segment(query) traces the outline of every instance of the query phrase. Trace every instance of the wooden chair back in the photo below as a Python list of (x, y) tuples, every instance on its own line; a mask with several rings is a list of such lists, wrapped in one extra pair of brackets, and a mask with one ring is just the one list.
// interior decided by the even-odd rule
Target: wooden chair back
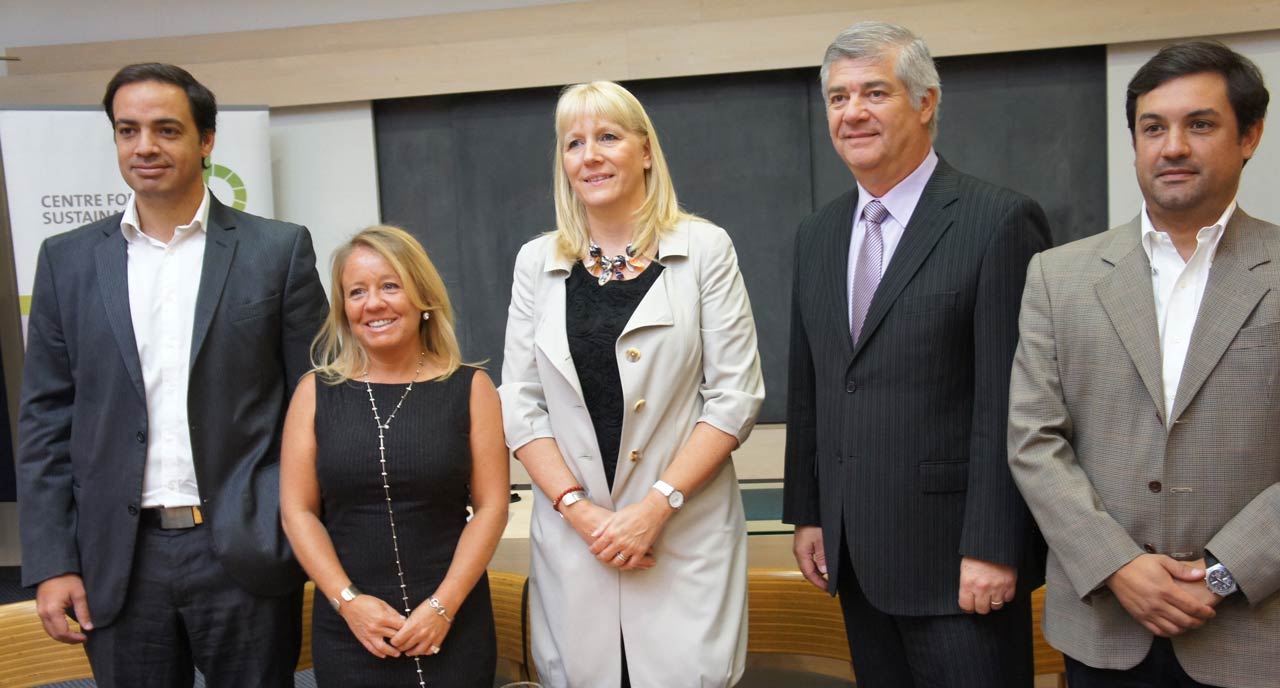
[(52, 639), (45, 633), (33, 600), (0, 606), (0, 668), (0, 685), (9, 688), (27, 688), (65, 681), (92, 678), (92, 673), (83, 646), (63, 644)]

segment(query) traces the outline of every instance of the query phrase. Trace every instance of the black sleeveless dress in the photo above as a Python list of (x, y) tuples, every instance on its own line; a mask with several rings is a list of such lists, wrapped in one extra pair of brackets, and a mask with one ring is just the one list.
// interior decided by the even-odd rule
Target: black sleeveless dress
[[(446, 575), (467, 518), (471, 465), (470, 436), (470, 389), (475, 370), (464, 366), (446, 380), (416, 383), (385, 432), (387, 470), (400, 553), (411, 610), (426, 600)], [(363, 593), (377, 596), (403, 613), (389, 519), (379, 465), (378, 434), (364, 382), (351, 381), (332, 386), (316, 382), (315, 432), (317, 443), (316, 468), (322, 496), (322, 518), (346, 573)], [(316, 678), (319, 688), (390, 688), (419, 686), (413, 657), (379, 659), (366, 651), (326, 599), (315, 596), (312, 644)], [(461, 608), (449, 610), (454, 620), (439, 654), (420, 658), (426, 685), (453, 688), (492, 688), (496, 663), (495, 632), (487, 577), (482, 576)], [(393, 412), (406, 387), (402, 384), (372, 384), (379, 413), (384, 420)]]

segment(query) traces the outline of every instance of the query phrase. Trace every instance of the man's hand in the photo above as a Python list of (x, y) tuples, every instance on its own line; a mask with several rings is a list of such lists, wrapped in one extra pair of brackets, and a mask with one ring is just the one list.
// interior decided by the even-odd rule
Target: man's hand
[(827, 591), (827, 581), (826, 577), (827, 570), (823, 534), (820, 526), (796, 526), (793, 541), (793, 553), (801, 572), (810, 583), (821, 590)]
[(1192, 590), (1190, 586), (1194, 584), (1210, 595), (1216, 597), (1205, 587), (1203, 562), (1198, 566), (1178, 561), (1164, 555), (1142, 554), (1111, 575), (1105, 582), (1129, 614), (1153, 634), (1163, 637), (1171, 637), (1201, 626), (1215, 615), (1215, 611), (1198, 590)]
[(967, 613), (985, 614), (1000, 610), (1004, 604), (1014, 599), (1016, 589), (1017, 573), (1016, 568), (969, 557), (963, 557), (960, 566), (960, 579), (958, 601), (960, 608)]
[(1187, 573), (1181, 577), (1175, 574), (1175, 579), (1179, 587), (1185, 591), (1195, 599), (1211, 607), (1216, 607), (1223, 599), (1209, 588), (1205, 580), (1207, 568), (1204, 558), (1193, 561), (1182, 562), (1190, 569), (1184, 569)]
[(37, 610), (45, 631), (51, 638), (64, 643), (74, 644), (83, 643), (86, 639), (85, 633), (73, 631), (69, 625), (66, 610), (71, 607), (79, 624), (84, 631), (92, 631), (93, 627), (87, 604), (87, 600), (82, 578), (76, 574), (65, 574), (45, 580), (37, 586)]

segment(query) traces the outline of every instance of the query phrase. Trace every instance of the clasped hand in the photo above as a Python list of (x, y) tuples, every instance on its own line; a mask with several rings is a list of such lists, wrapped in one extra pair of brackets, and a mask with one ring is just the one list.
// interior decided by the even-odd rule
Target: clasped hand
[(1201, 626), (1216, 615), (1214, 608), (1221, 599), (1208, 588), (1204, 581), (1205, 570), (1204, 559), (1184, 563), (1160, 554), (1142, 554), (1112, 574), (1105, 582), (1127, 612), (1150, 632), (1160, 637), (1171, 637)]
[(370, 653), (380, 658), (434, 654), (433, 649), (441, 647), (451, 625), (424, 601), (407, 618), (381, 599), (365, 593), (342, 605), (341, 615), (347, 623), (353, 634)]
[(600, 562), (624, 570), (641, 570), (650, 568), (656, 564), (652, 551), (652, 547), (670, 515), (662, 510), (670, 510), (664, 503), (660, 508), (645, 500), (613, 512), (588, 501), (580, 502), (566, 509), (565, 517)]

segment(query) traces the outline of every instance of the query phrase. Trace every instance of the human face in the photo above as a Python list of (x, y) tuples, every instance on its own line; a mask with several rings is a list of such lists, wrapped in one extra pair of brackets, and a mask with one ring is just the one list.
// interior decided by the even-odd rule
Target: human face
[(415, 354), (422, 346), (418, 335), (422, 312), (412, 304), (404, 288), (402, 279), (382, 256), (369, 248), (361, 246), (353, 250), (344, 265), (341, 278), (345, 312), (351, 332), (371, 355)]
[(614, 215), (618, 213), (632, 213), (642, 206), (646, 195), (645, 172), (652, 165), (647, 139), (608, 119), (592, 116), (583, 116), (574, 121), (565, 131), (561, 143), (564, 171), (576, 195), (586, 208), (588, 215)]
[(917, 103), (913, 103), (908, 90), (895, 73), (896, 53), (880, 59), (839, 59), (831, 65), (825, 96), (829, 131), (834, 148), (862, 186), (876, 196), (881, 196), (917, 168), (932, 146), (928, 124), (936, 106), (936, 93), (931, 90)]
[(128, 186), (142, 199), (183, 199), (203, 192), (202, 160), (211, 153), (214, 142), (213, 131), (201, 136), (196, 126), (186, 93), (176, 85), (155, 81), (144, 81), (124, 85), (114, 95), (114, 139), (116, 143), (119, 169)]
[(1187, 228), (1197, 230), (1215, 223), (1236, 194), (1244, 162), (1252, 156), (1260, 140), (1262, 123), (1242, 135), (1239, 131), (1234, 111), (1230, 103), (1225, 79), (1217, 73), (1199, 73), (1172, 79), (1136, 99), (1134, 142), (1137, 178), (1153, 222), (1160, 230), (1171, 231)]

